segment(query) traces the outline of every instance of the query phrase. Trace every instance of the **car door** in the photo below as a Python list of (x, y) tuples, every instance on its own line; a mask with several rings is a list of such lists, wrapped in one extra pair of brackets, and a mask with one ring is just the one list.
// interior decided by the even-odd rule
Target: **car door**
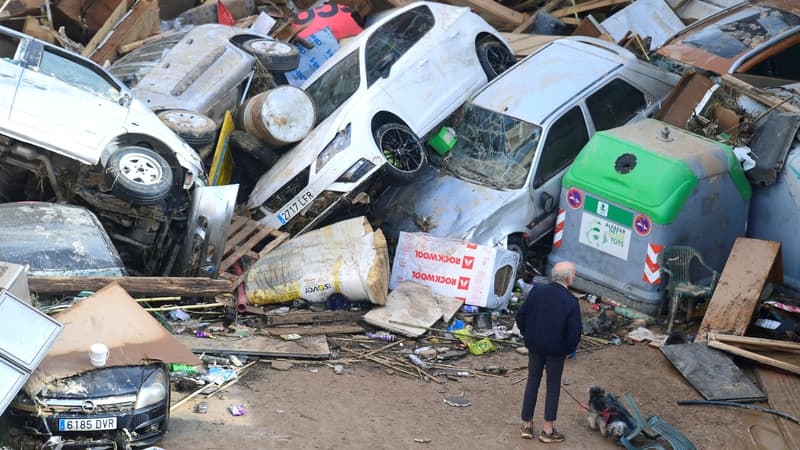
[(30, 136), (41, 145), (59, 150), (86, 163), (94, 163), (98, 161), (103, 144), (112, 132), (118, 132), (124, 127), (128, 112), (127, 103), (120, 86), (100, 69), (75, 56), (59, 49), (44, 45), (38, 60), (30, 63), (23, 71), (16, 97), (11, 109), (10, 121), (14, 127)]
[(447, 106), (450, 87), (446, 86), (443, 75), (434, 60), (430, 58), (434, 44), (431, 31), (435, 24), (435, 19), (429, 7), (423, 5), (409, 10), (387, 22), (373, 32), (367, 40), (365, 54), (365, 65), (368, 90), (381, 89), (388, 97), (388, 101), (379, 108), (395, 113), (404, 119), (409, 127), (418, 134), (422, 134), (432, 127), (439, 112)]
[(554, 226), (561, 188), (561, 181), (566, 168), (570, 165), (589, 139), (590, 131), (583, 110), (579, 105), (575, 105), (558, 117), (550, 122), (550, 126), (545, 126), (546, 133), (537, 158), (531, 183), (530, 195), (536, 209), (537, 215), (531, 235), (534, 240), (545, 234)]
[(0, 31), (0, 128), (7, 129), (10, 110), (21, 76), (22, 70), (22, 63), (18, 56), (18, 51), (21, 40), (17, 37)]

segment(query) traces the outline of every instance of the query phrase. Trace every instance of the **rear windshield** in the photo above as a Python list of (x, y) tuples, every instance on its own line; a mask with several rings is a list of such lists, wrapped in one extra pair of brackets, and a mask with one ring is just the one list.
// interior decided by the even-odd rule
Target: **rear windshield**
[(149, 73), (151, 69), (158, 66), (171, 48), (175, 46), (190, 30), (185, 30), (165, 35), (150, 42), (135, 50), (119, 59), (109, 68), (110, 72), (124, 83), (130, 88), (134, 88), (138, 83), (142, 79)]
[(751, 8), (741, 11), (699, 30), (683, 41), (686, 44), (703, 50), (723, 58), (732, 58), (758, 46), (770, 39), (800, 24), (800, 17), (791, 13), (764, 6)]

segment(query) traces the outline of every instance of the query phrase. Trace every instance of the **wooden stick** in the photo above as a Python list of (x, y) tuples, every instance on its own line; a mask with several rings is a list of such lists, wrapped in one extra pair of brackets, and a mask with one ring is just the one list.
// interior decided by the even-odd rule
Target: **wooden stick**
[(158, 307), (154, 308), (144, 308), (144, 310), (149, 312), (160, 311), (182, 310), (201, 309), (207, 309), (219, 307), (225, 305), (221, 303), (212, 303), (210, 304), (202, 304), (179, 306)]
[(723, 342), (738, 344), (747, 344), (751, 346), (762, 347), (768, 349), (776, 349), (800, 351), (800, 343), (785, 341), (766, 339), (743, 336), (714, 333), (708, 333), (708, 339)]
[(76, 293), (82, 291), (96, 291), (112, 283), (116, 282), (131, 295), (178, 295), (210, 297), (219, 294), (229, 293), (233, 291), (231, 281), (198, 277), (85, 277), (81, 276), (69, 277), (47, 276), (43, 277), (31, 276), (28, 280), (30, 290), (42, 294), (61, 294)]
[(384, 346), (366, 353), (365, 356), (371, 356), (375, 354), (383, 351), (397, 345), (401, 344), (401, 343), (405, 342), (405, 339), (402, 339)]
[(177, 301), (181, 300), (182, 297), (176, 296), (172, 296), (168, 297), (160, 297), (140, 298), (134, 300), (137, 302), (158, 302)]
[(207, 388), (207, 385), (205, 385), (200, 388), (170, 407), (170, 412), (171, 412), (175, 410), (187, 402), (191, 399), (200, 394), (203, 390)]
[(800, 375), (800, 367), (772, 358), (767, 357), (727, 344), (709, 339), (708, 344), (709, 347), (728, 352), (757, 362), (763, 364), (781, 369), (795, 374)]
[[(372, 356), (369, 356), (364, 359), (366, 359), (402, 373), (403, 373), (414, 378), (419, 378), (415, 374), (394, 366), (394, 365), (385, 362), (376, 357)], [(345, 347), (340, 348), (347, 352), (352, 353), (359, 356), (364, 356), (361, 354), (353, 350), (349, 349)]]

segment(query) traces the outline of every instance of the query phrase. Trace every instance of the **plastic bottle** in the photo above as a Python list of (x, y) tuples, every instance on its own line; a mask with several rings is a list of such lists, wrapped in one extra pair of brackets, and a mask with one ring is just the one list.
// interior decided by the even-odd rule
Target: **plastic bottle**
[(198, 370), (196, 366), (186, 364), (170, 363), (170, 372), (175, 373), (182, 373), (188, 375), (197, 374)]
[(379, 332), (373, 333), (367, 332), (366, 336), (371, 339), (387, 341), (392, 342), (396, 340), (396, 336), (393, 334), (386, 332)]
[(416, 365), (424, 370), (427, 370), (431, 368), (431, 365), (421, 360), (417, 355), (413, 354), (409, 354), (408, 356), (411, 361)]

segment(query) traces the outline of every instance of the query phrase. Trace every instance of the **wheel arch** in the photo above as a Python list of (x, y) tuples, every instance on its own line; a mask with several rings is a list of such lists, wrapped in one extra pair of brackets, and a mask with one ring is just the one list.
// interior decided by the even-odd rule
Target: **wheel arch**
[(107, 143), (102, 152), (100, 160), (101, 164), (105, 166), (109, 158), (113, 153), (121, 148), (129, 146), (140, 146), (152, 149), (161, 156), (165, 158), (173, 170), (173, 175), (182, 175), (179, 171), (183, 168), (179, 163), (174, 153), (168, 145), (162, 141), (150, 135), (139, 133), (127, 133), (115, 137)]
[(391, 112), (387, 111), (381, 111), (373, 116), (371, 123), (371, 132), (373, 136), (378, 129), (383, 125), (390, 123), (398, 123), (408, 127), (408, 123), (395, 114)]

